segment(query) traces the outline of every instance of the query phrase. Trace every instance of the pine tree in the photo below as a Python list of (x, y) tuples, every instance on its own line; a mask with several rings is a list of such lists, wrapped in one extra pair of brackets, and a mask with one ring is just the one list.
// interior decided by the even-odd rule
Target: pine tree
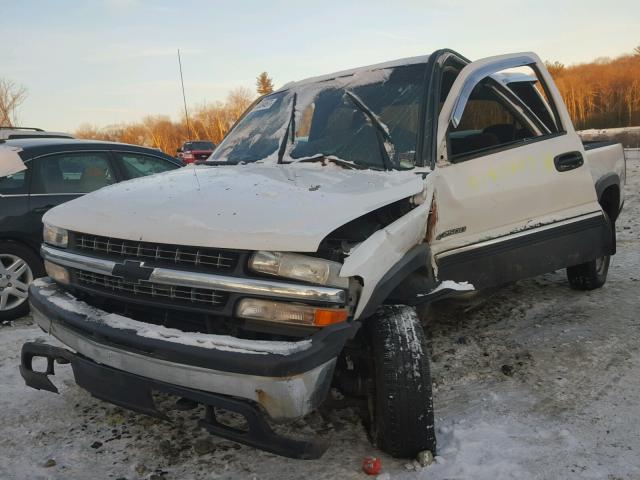
[(268, 76), (267, 72), (263, 72), (257, 77), (256, 81), (257, 93), (260, 95), (264, 95), (272, 93), (274, 89), (273, 80)]

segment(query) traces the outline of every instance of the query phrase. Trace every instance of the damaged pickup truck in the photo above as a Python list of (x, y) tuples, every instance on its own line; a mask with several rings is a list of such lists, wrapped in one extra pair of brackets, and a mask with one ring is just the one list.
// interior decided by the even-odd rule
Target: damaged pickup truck
[[(165, 392), (206, 406), (202, 426), (215, 434), (282, 455), (306, 459), (321, 456), (327, 446), (317, 438), (295, 438), (277, 433), (276, 422), (302, 417), (322, 404), (332, 387), (363, 400), (363, 420), (375, 445), (400, 458), (436, 448), (429, 357), (415, 306), (565, 268), (571, 287), (585, 291), (603, 286), (615, 247), (615, 222), (622, 207), (625, 164), (620, 144), (581, 144), (558, 91), (541, 60), (533, 53), (509, 54), (471, 62), (453, 51), (440, 49), (429, 56), (401, 60), (292, 83), (260, 99), (240, 119), (207, 162), (200, 165), (110, 186), (55, 208), (45, 215), (43, 256), (49, 277), (32, 283), (29, 297), (35, 322), (69, 348), (37, 343), (23, 345), (21, 372), (28, 386), (58, 392), (50, 379), (56, 363), (70, 363), (77, 383), (96, 397), (146, 414), (160, 415), (151, 392)], [(243, 428), (227, 423), (224, 411), (244, 416)], [(34, 356), (48, 359), (46, 371), (34, 371)]]

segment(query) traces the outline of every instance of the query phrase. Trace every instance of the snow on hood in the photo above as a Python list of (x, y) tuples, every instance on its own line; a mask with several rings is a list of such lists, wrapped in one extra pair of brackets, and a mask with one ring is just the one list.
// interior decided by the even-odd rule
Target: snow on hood
[(270, 165), (251, 164), (246, 165), (215, 167), (187, 167), (166, 173), (115, 184), (54, 208), (42, 220), (48, 224), (75, 231), (124, 239), (173, 244), (237, 249), (315, 252), (323, 238), (333, 230), (370, 211), (423, 191), (423, 178), (412, 171), (397, 171), (347, 170), (336, 166), (316, 164)]
[(19, 154), (22, 149), (5, 145), (0, 145), (0, 177), (2, 177), (15, 174), (26, 169), (27, 168)]

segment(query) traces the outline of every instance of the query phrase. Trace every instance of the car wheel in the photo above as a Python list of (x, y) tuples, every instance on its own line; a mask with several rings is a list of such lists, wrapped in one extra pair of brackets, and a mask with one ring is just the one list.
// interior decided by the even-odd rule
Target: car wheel
[(402, 306), (385, 306), (379, 310), (375, 316), (367, 321), (368, 335), (372, 359), (374, 388), (369, 400), (369, 433), (373, 442), (384, 451), (395, 457), (414, 457), (419, 451), (428, 450), (435, 454), (436, 444), (429, 359), (423, 329), (414, 308)]
[[(601, 287), (606, 283), (608, 271), (610, 263), (610, 256), (604, 256), (566, 269), (567, 273), (567, 277), (571, 288), (578, 290), (593, 290)], [(615, 242), (615, 225), (611, 221), (612, 234)]]
[(6, 241), (0, 241), (0, 320), (12, 320), (24, 315), (29, 312), (28, 299), (28, 287), (34, 279), (43, 275), (42, 267), (40, 259), (30, 248), (14, 242)]
[(607, 277), (610, 261), (610, 256), (604, 256), (585, 263), (567, 268), (567, 277), (571, 288), (578, 290), (591, 290), (599, 288), (605, 284)]

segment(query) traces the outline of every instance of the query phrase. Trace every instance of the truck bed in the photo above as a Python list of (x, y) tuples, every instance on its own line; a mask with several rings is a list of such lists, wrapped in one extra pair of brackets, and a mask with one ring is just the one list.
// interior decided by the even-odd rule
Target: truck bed
[(596, 190), (599, 197), (604, 189), (614, 184), (619, 186), (620, 192), (620, 206), (622, 206), (624, 199), (624, 187), (626, 175), (626, 163), (622, 144), (616, 142), (606, 141), (583, 141), (585, 152), (585, 160), (589, 166)]

